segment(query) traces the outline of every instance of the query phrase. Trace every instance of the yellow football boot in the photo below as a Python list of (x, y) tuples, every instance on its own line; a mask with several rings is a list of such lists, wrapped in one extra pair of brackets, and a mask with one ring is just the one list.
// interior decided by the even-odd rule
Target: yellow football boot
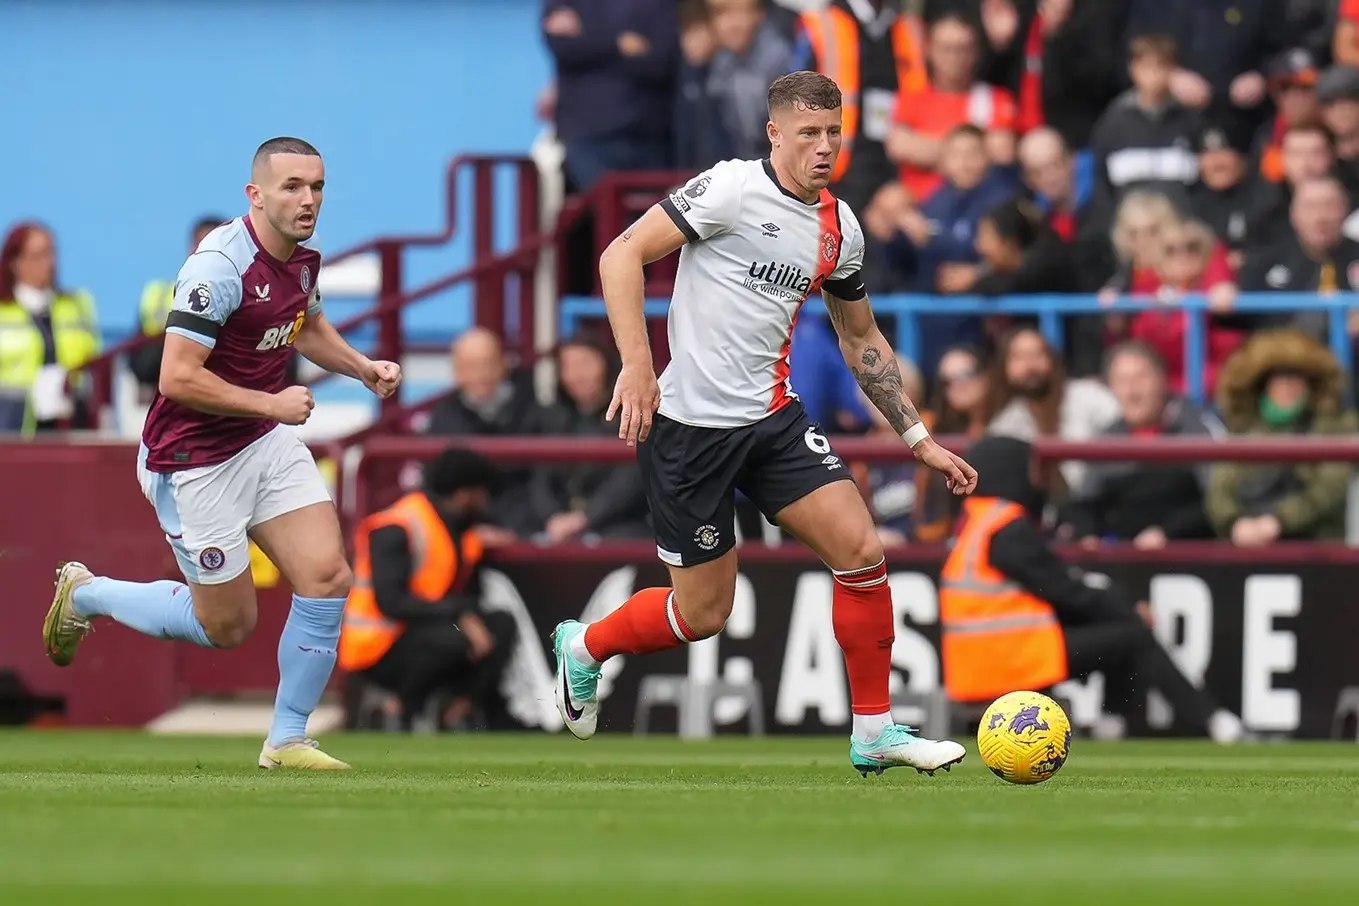
[(287, 742), (277, 747), (272, 746), (266, 741), (262, 749), (258, 762), (260, 768), (267, 769), (283, 768), (309, 770), (349, 770), (351, 766), (321, 751), (317, 742), (309, 738), (304, 738)]
[(90, 582), (94, 575), (81, 563), (70, 561), (60, 565), (56, 572), (55, 591), (53, 601), (45, 619), (43, 630), (46, 654), (56, 666), (67, 666), (74, 660), (79, 646), (85, 635), (91, 631), (91, 623), (75, 611), (73, 595), (76, 588)]

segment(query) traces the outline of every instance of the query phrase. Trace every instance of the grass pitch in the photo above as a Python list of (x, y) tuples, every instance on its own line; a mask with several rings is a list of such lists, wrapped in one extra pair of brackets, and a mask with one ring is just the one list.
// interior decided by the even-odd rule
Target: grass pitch
[(1199, 743), (1077, 743), (1063, 772), (1044, 786), (1012, 787), (989, 775), (973, 753), (950, 773), (928, 778), (902, 768), (865, 780), (848, 768), (847, 742), (838, 738), (742, 740), (689, 744), (666, 738), (601, 737), (586, 743), (558, 736), (329, 737), (327, 750), (356, 764), (354, 773), (328, 775), (263, 772), (254, 767), (259, 740), (59, 732), (0, 733), (0, 904), (321, 904), (593, 904), (983, 904), (1359, 903), (1359, 745), (1291, 744), (1222, 749)]

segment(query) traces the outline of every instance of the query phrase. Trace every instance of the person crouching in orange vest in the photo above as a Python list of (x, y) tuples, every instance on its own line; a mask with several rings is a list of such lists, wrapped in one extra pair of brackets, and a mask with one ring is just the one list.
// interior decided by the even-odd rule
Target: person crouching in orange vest
[(1244, 733), (1238, 717), (1218, 707), (1208, 692), (1195, 686), (1178, 668), (1150, 630), (1151, 612), (1145, 601), (1135, 605), (1115, 587), (1100, 589), (1087, 585), (1053, 553), (1038, 526), (1046, 496), (1033, 479), (1033, 454), (1029, 443), (1008, 437), (986, 436), (970, 448), (967, 456), (979, 475), (976, 491), (967, 499), (955, 529), (954, 544), (941, 572), (939, 597), (945, 689), (952, 702), (985, 703), (1014, 690), (1045, 690), (1069, 678), (1084, 678), (1097, 670), (1105, 676), (1105, 704), (1115, 717), (1100, 724), (1111, 735), (1123, 734), (1149, 686), (1158, 689), (1172, 705), (1176, 722), (1188, 733), (1209, 735), (1219, 742), (1237, 741)]
[(442, 722), (455, 725), (469, 718), (486, 719), (499, 714), (498, 682), (512, 652), (517, 626), (511, 614), (481, 610), (479, 567), (484, 546), (474, 527), (484, 516), (489, 496), (498, 478), (495, 466), (477, 453), (457, 448), (444, 451), (424, 468), (424, 491), (407, 494), (393, 505), (362, 520), (357, 530), (353, 587), (346, 603), (338, 652), (338, 666), (393, 693), (401, 702), (404, 727), (438, 693), (458, 693)]

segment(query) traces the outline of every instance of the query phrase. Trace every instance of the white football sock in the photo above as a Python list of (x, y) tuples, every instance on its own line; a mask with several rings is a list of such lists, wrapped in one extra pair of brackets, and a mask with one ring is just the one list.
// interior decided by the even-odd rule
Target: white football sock
[(871, 743), (877, 740), (886, 728), (892, 725), (892, 717), (890, 711), (872, 715), (852, 714), (852, 730), (854, 738), (861, 743)]
[(586, 633), (582, 631), (569, 641), (569, 652), (586, 667), (592, 669), (600, 668), (600, 662), (596, 661), (585, 646), (585, 637)]

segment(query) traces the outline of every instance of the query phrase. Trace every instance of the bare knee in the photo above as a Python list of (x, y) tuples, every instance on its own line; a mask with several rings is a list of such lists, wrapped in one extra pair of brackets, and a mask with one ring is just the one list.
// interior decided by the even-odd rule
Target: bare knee
[(676, 608), (688, 631), (697, 641), (720, 633), (733, 610), (736, 576), (736, 558), (734, 550), (717, 560), (691, 567), (671, 568), (671, 574)]
[(328, 598), (347, 598), (351, 588), (353, 577), (351, 569), (342, 556), (317, 568), (307, 581), (299, 584), (295, 591), (307, 597)]
[(869, 569), (882, 563), (885, 557), (883, 548), (874, 526), (869, 525), (867, 530), (856, 532), (854, 537), (845, 541), (843, 552), (836, 557), (836, 562), (830, 564), (836, 572), (848, 572)]
[(257, 609), (253, 606), (224, 609), (215, 608), (208, 612), (196, 607), (196, 614), (209, 640), (215, 648), (222, 649), (236, 648), (248, 639), (257, 622)]
[(257, 605), (252, 574), (248, 570), (226, 583), (214, 585), (191, 585), (195, 615), (212, 645), (220, 650), (238, 647), (250, 636), (257, 623)]
[(715, 596), (695, 595), (687, 595), (682, 599), (676, 593), (676, 602), (688, 628), (696, 639), (704, 639), (715, 635), (722, 631), (732, 611), (734, 598), (730, 596), (724, 600)]

